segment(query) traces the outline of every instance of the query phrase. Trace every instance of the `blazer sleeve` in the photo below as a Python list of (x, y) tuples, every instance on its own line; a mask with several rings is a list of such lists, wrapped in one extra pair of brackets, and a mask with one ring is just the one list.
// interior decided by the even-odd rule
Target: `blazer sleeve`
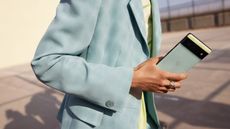
[(56, 15), (41, 40), (31, 63), (32, 68), (36, 76), (40, 81), (49, 86), (63, 92), (76, 95), (90, 102), (115, 111), (120, 110), (123, 108), (128, 97), (133, 73), (133, 69), (128, 67), (112, 67), (101, 64), (89, 63), (83, 58), (79, 56), (89, 45), (92, 38), (97, 21), (101, 3), (101, 0), (63, 0), (58, 4)]

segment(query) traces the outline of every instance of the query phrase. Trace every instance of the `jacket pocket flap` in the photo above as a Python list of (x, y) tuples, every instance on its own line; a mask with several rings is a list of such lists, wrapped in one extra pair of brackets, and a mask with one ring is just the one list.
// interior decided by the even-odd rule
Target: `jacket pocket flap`
[(73, 114), (77, 118), (93, 126), (99, 126), (101, 123), (103, 117), (103, 113), (104, 114), (102, 110), (99, 106), (86, 101), (78, 98), (74, 97), (76, 99), (71, 99), (69, 100), (67, 108), (71, 109), (70, 110)]

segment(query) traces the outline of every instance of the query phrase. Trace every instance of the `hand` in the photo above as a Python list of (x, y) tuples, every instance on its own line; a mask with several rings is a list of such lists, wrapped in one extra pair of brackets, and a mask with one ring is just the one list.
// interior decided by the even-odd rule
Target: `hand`
[[(146, 91), (160, 93), (166, 93), (169, 91), (176, 91), (174, 90), (181, 87), (181, 81), (187, 78), (187, 75), (183, 73), (172, 73), (165, 71), (160, 70), (156, 65), (158, 61), (159, 61), (161, 57), (154, 57), (156, 58), (151, 58), (139, 65), (134, 69), (134, 73), (132, 81), (132, 88), (137, 88), (143, 90), (141, 91)], [(174, 81), (174, 88), (170, 87), (172, 81), (173, 83)]]

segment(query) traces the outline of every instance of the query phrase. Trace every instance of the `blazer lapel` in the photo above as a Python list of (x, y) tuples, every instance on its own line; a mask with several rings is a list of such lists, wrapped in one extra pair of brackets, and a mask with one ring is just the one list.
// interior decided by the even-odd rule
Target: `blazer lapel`
[(145, 100), (146, 110), (149, 116), (150, 116), (150, 120), (151, 119), (155, 122), (151, 123), (155, 128), (157, 127), (160, 127), (159, 122), (158, 116), (157, 114), (157, 110), (155, 106), (155, 102), (153, 98), (153, 94), (150, 92), (144, 92), (144, 96)]
[(132, 12), (134, 16), (137, 23), (139, 29), (144, 40), (146, 45), (147, 45), (146, 33), (144, 19), (143, 9), (142, 5), (141, 0), (130, 0), (129, 4)]

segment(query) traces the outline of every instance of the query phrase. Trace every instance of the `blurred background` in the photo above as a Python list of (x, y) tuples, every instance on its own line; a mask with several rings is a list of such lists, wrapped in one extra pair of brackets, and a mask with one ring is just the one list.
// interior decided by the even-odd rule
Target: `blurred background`
[[(212, 54), (193, 68), (189, 73), (189, 78), (183, 83), (183, 87), (175, 93), (165, 94), (155, 94), (156, 104), (161, 121), (168, 125), (168, 129), (230, 129), (230, 33), (230, 0), (158, 0), (160, 5), (163, 35), (161, 54), (162, 56), (168, 51), (185, 36), (188, 32), (192, 32), (213, 49)], [(1, 18), (0, 25), (0, 45), (0, 89), (0, 129), (58, 129), (60, 128), (56, 119), (56, 114), (63, 97), (62, 93), (48, 88), (39, 82), (33, 74), (31, 69), (30, 64), (39, 41), (45, 32), (48, 26), (55, 15), (55, 10), (59, 0), (46, 1), (48, 0), (24, 0), (20, 1), (14, 0), (8, 0), (0, 3), (0, 14)]]
[(159, 0), (162, 23), (162, 27), (164, 32), (169, 31), (175, 31), (189, 29), (194, 29), (212, 27), (222, 26), (229, 25), (230, 23), (230, 0)]

